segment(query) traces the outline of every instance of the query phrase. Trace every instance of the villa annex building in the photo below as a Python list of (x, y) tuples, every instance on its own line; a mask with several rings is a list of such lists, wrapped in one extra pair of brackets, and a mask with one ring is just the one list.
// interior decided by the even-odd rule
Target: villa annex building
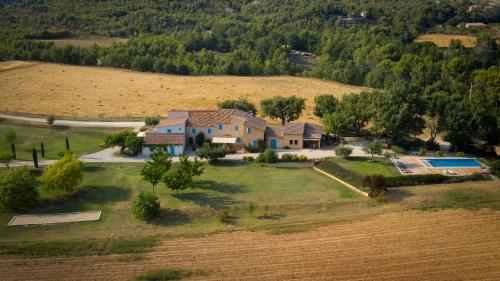
[(246, 145), (256, 146), (258, 139), (265, 140), (268, 147), (275, 149), (285, 148), (298, 149), (305, 147), (319, 148), (323, 131), (321, 126), (308, 123), (290, 123), (282, 127), (269, 127), (265, 120), (258, 118), (247, 112), (237, 109), (218, 109), (214, 110), (176, 110), (168, 112), (168, 119), (162, 121), (156, 126), (145, 132), (144, 137), (145, 146), (143, 150), (144, 155), (149, 155), (151, 146), (159, 145), (166, 146), (171, 155), (181, 155), (187, 147), (194, 145), (194, 140), (197, 134), (201, 133), (215, 144), (223, 144), (235, 147), (237, 149), (241, 149)]

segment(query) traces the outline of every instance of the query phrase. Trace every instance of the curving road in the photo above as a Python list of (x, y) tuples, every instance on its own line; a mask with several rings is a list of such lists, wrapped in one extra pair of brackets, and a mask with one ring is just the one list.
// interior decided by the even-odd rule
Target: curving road
[[(89, 121), (67, 120), (60, 120), (56, 119), (54, 122), (54, 125), (68, 126), (85, 127), (96, 127), (119, 128), (134, 128), (137, 132), (141, 127), (145, 125), (145, 123), (141, 121)], [(21, 116), (2, 114), (0, 114), (0, 119), (16, 120), (37, 123), (42, 123), (46, 124), (46, 119), (42, 118), (38, 118)]]

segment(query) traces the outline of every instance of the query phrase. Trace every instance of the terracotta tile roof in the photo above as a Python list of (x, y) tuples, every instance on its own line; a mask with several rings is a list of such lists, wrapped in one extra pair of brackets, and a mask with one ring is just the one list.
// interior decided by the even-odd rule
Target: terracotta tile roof
[(174, 134), (156, 133), (148, 131), (145, 133), (144, 140), (145, 144), (184, 144), (185, 142), (185, 135), (183, 134)]
[(303, 138), (306, 139), (321, 139), (321, 137), (323, 133), (323, 127), (319, 125), (309, 123), (305, 123), (304, 130)]
[(283, 138), (283, 127), (266, 127), (265, 132), (265, 137)]
[(263, 130), (266, 125), (266, 121), (258, 118), (248, 113), (241, 110), (235, 109), (219, 109), (215, 110), (193, 110), (187, 111), (188, 115), (186, 126), (191, 127), (214, 127), (218, 124), (232, 124), (232, 116), (237, 116), (245, 119), (245, 125), (252, 127), (258, 128)]
[(236, 116), (240, 117), (245, 119), (245, 126), (257, 128), (263, 130), (267, 127), (266, 126), (267, 122), (264, 120), (256, 117), (252, 114), (238, 109), (234, 109), (233, 111), (233, 115)]
[(301, 135), (304, 133), (304, 123), (289, 123), (284, 125), (284, 134)]
[(282, 127), (266, 127), (265, 132), (265, 137), (277, 137), (281, 138), (285, 135), (302, 135), (304, 139), (320, 139), (322, 134), (323, 134), (323, 130), (322, 126), (314, 124), (308, 123), (289, 123)]
[(185, 123), (187, 118), (173, 118), (175, 119), (171, 119), (161, 120), (160, 123), (155, 127), (161, 127), (177, 125), (181, 125)]

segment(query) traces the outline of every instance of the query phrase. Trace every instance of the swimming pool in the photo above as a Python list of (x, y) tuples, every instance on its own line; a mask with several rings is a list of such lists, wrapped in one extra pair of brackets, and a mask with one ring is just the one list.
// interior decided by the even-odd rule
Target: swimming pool
[(479, 168), (483, 166), (480, 162), (473, 158), (443, 158), (441, 159), (422, 159), (425, 164), (432, 167), (444, 167), (465, 168)]

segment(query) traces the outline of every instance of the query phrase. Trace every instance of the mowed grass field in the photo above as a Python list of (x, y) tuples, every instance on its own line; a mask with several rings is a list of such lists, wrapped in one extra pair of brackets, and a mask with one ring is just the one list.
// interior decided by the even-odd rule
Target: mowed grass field
[(459, 35), (433, 34), (423, 34), (425, 35), (421, 35), (414, 41), (417, 42), (431, 42), (435, 44), (439, 47), (445, 47), (443, 48), (449, 47), (451, 40), (460, 40), (464, 46), (464, 47), (468, 48), (472, 48), (475, 47), (476, 41), (476, 37), (473, 36)]
[[(132, 217), (130, 209), (132, 200), (140, 190), (151, 190), (151, 186), (142, 180), (139, 174), (141, 164), (85, 164), (85, 178), (80, 192), (70, 197), (51, 202), (32, 211), (42, 213), (69, 211), (103, 210), (102, 220), (96, 222), (24, 227), (7, 227), (6, 223), (12, 214), (0, 213), (0, 253), (25, 251), (20, 249), (34, 249), (25, 256), (5, 255), (0, 259), (0, 275), (3, 280), (130, 280), (151, 270), (174, 269), (204, 272), (186, 278), (186, 280), (340, 280), (451, 280), (495, 280), (500, 272), (500, 241), (498, 235), (500, 228), (500, 181), (465, 183), (446, 185), (408, 187), (389, 191), (388, 203), (380, 203), (360, 196), (311, 169), (284, 169), (226, 162), (216, 166), (205, 166), (205, 173), (194, 181), (190, 189), (181, 191), (180, 196), (160, 185), (155, 189), (162, 206), (161, 217), (148, 225)], [(221, 223), (218, 215), (223, 211), (228, 212), (229, 220)], [(250, 201), (257, 206), (251, 215), (248, 211)]]
[[(117, 129), (56, 126), (51, 127), (41, 124), (29, 124), (22, 122), (4, 120), (0, 119), (0, 151), (11, 153), (11, 143), (8, 143), (5, 137), (6, 133), (11, 130), (15, 131), (17, 136), (15, 142), (17, 160), (32, 160), (32, 147), (37, 148), (39, 160), (46, 159), (55, 159), (59, 157), (59, 153), (64, 153), (66, 149), (65, 139), (68, 138), (71, 151), (81, 155), (96, 152), (104, 148), (100, 145), (103, 145), (105, 137), (119, 130)], [(41, 158), (41, 143), (44, 142), (45, 158)]]
[(106, 47), (110, 47), (113, 43), (117, 43), (119, 42), (123, 43), (128, 42), (126, 38), (109, 37), (97, 36), (87, 36), (89, 37), (71, 38), (60, 39), (44, 40), (34, 40), (41, 42), (53, 42), (56, 46), (61, 47), (67, 45), (71, 45), (79, 47), (89, 47), (95, 44), (99, 46)]
[(217, 103), (226, 99), (246, 98), (258, 105), (262, 99), (278, 95), (286, 96), (295, 95), (306, 98), (307, 107), (301, 121), (316, 120), (312, 113), (315, 95), (329, 93), (339, 97), (349, 93), (357, 93), (371, 89), (309, 78), (282, 76), (260, 77), (216, 76), (182, 76), (136, 72), (111, 68), (89, 67), (33, 62), (0, 62), (0, 111), (4, 112), (46, 115), (51, 114), (59, 116), (92, 118), (101, 117), (141, 117), (155, 115), (165, 116), (168, 111), (174, 109), (199, 109), (216, 108)]

